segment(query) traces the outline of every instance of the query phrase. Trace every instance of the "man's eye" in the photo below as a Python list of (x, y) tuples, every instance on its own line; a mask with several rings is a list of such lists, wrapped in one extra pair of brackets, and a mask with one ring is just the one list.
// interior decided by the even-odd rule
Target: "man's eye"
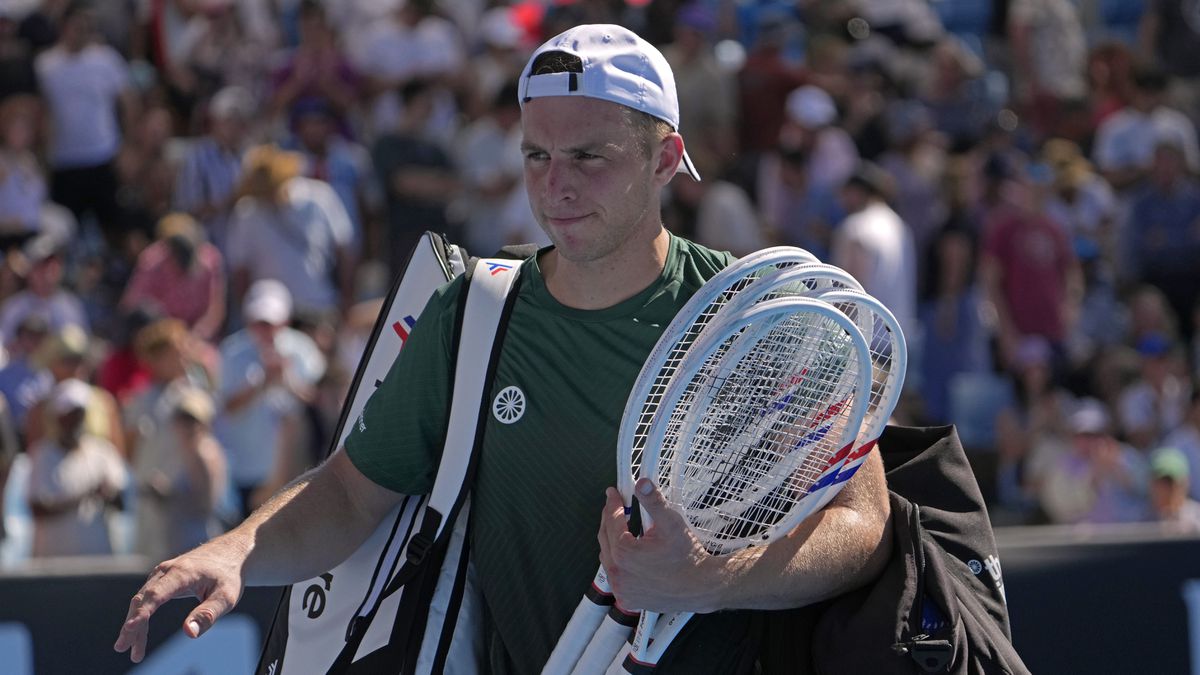
[(542, 151), (526, 151), (525, 154), (525, 159), (528, 161), (541, 161), (546, 159), (547, 157), (546, 153)]

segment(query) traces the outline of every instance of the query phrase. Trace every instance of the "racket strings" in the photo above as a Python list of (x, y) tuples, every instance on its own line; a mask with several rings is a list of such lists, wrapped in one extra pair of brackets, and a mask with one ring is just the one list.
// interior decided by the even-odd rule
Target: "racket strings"
[(868, 343), (868, 348), (871, 358), (872, 376), (867, 408), (863, 425), (863, 442), (871, 440), (870, 436), (877, 435), (882, 429), (891, 413), (889, 402), (898, 381), (894, 356), (897, 348), (897, 339), (888, 323), (873, 310), (859, 302), (834, 302), (834, 306), (841, 311), (862, 328)]
[(674, 411), (663, 442), (658, 479), (669, 501), (687, 517), (694, 531), (711, 553), (719, 553), (767, 538), (771, 527), (785, 517), (803, 499), (828, 466), (846, 434), (858, 366), (851, 335), (827, 318), (813, 323), (812, 316), (801, 315), (778, 324), (741, 355), (733, 346), (742, 336), (731, 337), (724, 346), (724, 354), (738, 357), (695, 375)]

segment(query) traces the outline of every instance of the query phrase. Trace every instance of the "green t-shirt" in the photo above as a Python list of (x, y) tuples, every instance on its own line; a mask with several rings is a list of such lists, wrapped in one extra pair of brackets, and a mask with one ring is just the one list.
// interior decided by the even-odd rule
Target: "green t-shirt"
[[(487, 636), (493, 672), (538, 673), (598, 566), (597, 533), (606, 487), (615, 485), (615, 460), (618, 428), (629, 392), (642, 364), (664, 328), (691, 295), (733, 258), (673, 236), (663, 272), (655, 283), (631, 299), (604, 310), (578, 310), (561, 305), (549, 293), (535, 258), (527, 262), (489, 400), (519, 398), (525, 403), (519, 418), (489, 416), (471, 504), (472, 554), (490, 617)], [(354, 465), (378, 484), (407, 495), (430, 491), (446, 427), (449, 367), (457, 300), (463, 284), (459, 278), (434, 294), (387, 377), (373, 395), (345, 445)], [(720, 630), (737, 638), (727, 625)]]

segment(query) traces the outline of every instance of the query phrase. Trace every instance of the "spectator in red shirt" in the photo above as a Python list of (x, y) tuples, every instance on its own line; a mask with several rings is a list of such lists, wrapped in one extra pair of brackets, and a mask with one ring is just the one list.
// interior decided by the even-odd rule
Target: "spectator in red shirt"
[(157, 227), (157, 240), (139, 254), (137, 265), (120, 302), (121, 309), (128, 311), (145, 306), (168, 317), (180, 319), (199, 337), (210, 342), (218, 338), (226, 316), (225, 296), (226, 280), (221, 256), (217, 248), (206, 241), (199, 226), (191, 216), (176, 212), (160, 220)]
[(1036, 165), (1005, 184), (1006, 202), (998, 207), (986, 223), (981, 265), (984, 283), (999, 318), (998, 332), (999, 344), (1005, 362), (1010, 363), (1022, 336), (1039, 335), (1050, 341), (1057, 356), (1061, 356), (1070, 318), (1082, 295), (1082, 279), (1081, 270), (1063, 225), (1044, 214), (1044, 205), (1049, 194), (1051, 173), (1045, 165)]

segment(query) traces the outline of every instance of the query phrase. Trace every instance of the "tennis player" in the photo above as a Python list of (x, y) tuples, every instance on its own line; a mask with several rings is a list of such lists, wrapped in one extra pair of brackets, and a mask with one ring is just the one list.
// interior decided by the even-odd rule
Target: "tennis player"
[[(791, 536), (760, 549), (718, 558), (705, 553), (648, 482), (638, 485), (655, 525), (639, 540), (629, 535), (614, 486), (617, 429), (631, 385), (662, 329), (696, 289), (732, 259), (666, 232), (660, 219), (661, 191), (679, 172), (700, 180), (684, 149), (673, 74), (662, 55), (652, 46), (618, 25), (584, 25), (553, 38), (535, 52), (520, 79), (525, 181), (532, 210), (553, 244), (528, 260), (489, 400), (495, 400), (472, 498), (472, 552), (489, 617), (484, 630), (491, 673), (538, 673), (601, 560), (611, 575), (618, 599), (626, 608), (714, 612), (697, 620), (679, 659), (662, 672), (730, 674), (753, 660), (753, 614), (744, 610), (802, 607), (867, 582), (880, 568), (889, 548), (888, 504), (881, 462), (873, 456), (825, 511), (803, 523)], [(291, 584), (330, 569), (352, 552), (403, 496), (430, 490), (446, 426), (454, 316), (461, 278), (437, 292), (347, 441), (328, 461), (283, 490), (238, 528), (160, 566), (134, 598), (114, 648), (142, 660), (150, 616), (171, 598), (195, 595), (203, 600), (185, 620), (185, 634), (199, 636), (236, 603), (245, 584)]]

